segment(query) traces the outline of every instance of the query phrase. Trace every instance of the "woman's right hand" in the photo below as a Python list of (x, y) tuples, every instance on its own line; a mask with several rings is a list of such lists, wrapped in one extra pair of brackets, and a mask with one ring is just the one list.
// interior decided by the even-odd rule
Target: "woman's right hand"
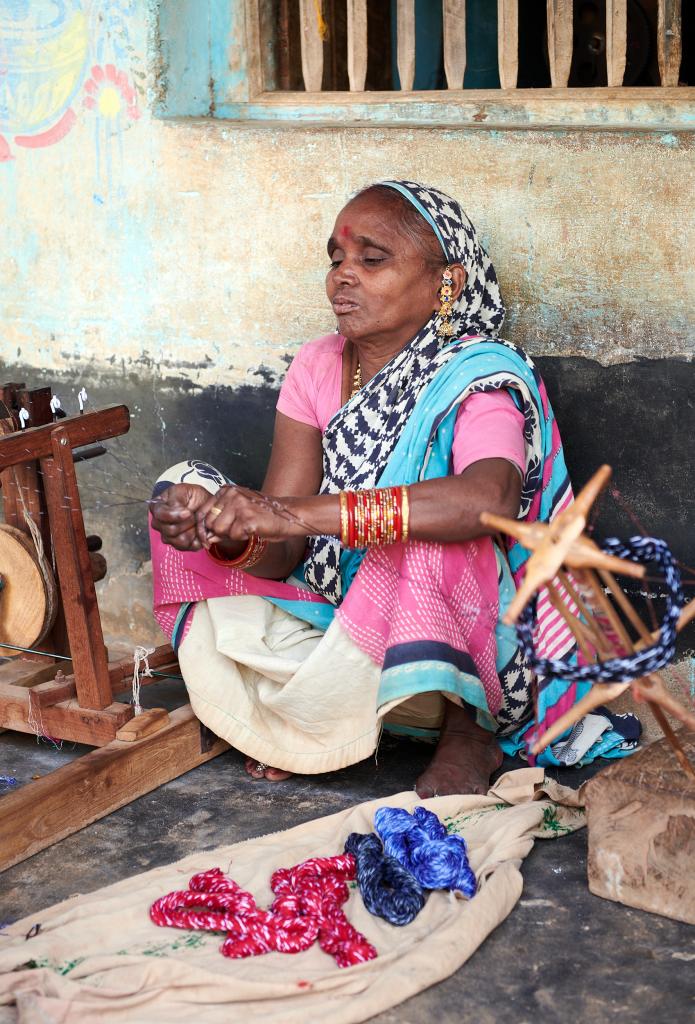
[(182, 483), (170, 486), (150, 506), (152, 527), (160, 533), (164, 542), (182, 551), (198, 551), (202, 545), (196, 533), (196, 512), (210, 499), (210, 492), (198, 485)]

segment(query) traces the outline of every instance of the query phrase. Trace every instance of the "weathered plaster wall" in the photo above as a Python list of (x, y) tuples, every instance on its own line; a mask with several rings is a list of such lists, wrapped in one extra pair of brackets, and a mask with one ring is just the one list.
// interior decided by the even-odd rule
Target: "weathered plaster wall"
[[(131, 436), (123, 443), (138, 496), (162, 466), (192, 452), (223, 461), (241, 478), (257, 481), (269, 441), (274, 391), (292, 354), (304, 340), (333, 329), (322, 285), (326, 265), (325, 242), (337, 211), (352, 191), (375, 179), (395, 176), (429, 180), (460, 198), (492, 254), (508, 305), (507, 336), (550, 361), (545, 363), (580, 481), (602, 458), (614, 456), (619, 480), (646, 521), (676, 526), (684, 538), (694, 509), (676, 459), (669, 500), (649, 483), (648, 460), (669, 464), (664, 445), (693, 414), (687, 391), (664, 400), (663, 388), (692, 378), (693, 330), (693, 135), (686, 132), (520, 130), (272, 126), (252, 126), (212, 120), (162, 121), (151, 114), (162, 82), (157, 52), (156, 4), (126, 0), (64, 0), (64, 4), (0, 0), (0, 126), (0, 325), (4, 377), (54, 385), (68, 411), (76, 411), (75, 391), (84, 383), (94, 404), (125, 400), (134, 414)], [(82, 471), (91, 527), (104, 533), (112, 571), (102, 591), (105, 616), (115, 630), (131, 622), (147, 631), (146, 551), (141, 507), (94, 508), (106, 489), (129, 493), (123, 467), (108, 480), (94, 463)], [(645, 464), (622, 426), (622, 408), (630, 408), (630, 432), (645, 429)], [(64, 20), (49, 31), (42, 14), (61, 9)], [(626, 405), (602, 404), (602, 387)], [(598, 431), (596, 410), (613, 410)], [(653, 432), (657, 410), (666, 408)]]

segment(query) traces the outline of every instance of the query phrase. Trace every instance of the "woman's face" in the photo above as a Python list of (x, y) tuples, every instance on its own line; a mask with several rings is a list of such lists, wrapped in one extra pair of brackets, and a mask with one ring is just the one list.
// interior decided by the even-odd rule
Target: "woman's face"
[(331, 264), (326, 279), (326, 290), (336, 316), (340, 333), (354, 343), (368, 342), (380, 349), (396, 352), (408, 342), (439, 307), (438, 290), (441, 285), (442, 270), (428, 266), (421, 251), (413, 241), (401, 233), (390, 209), (386, 209), (378, 196), (368, 194), (351, 201), (338, 216), (327, 248)]

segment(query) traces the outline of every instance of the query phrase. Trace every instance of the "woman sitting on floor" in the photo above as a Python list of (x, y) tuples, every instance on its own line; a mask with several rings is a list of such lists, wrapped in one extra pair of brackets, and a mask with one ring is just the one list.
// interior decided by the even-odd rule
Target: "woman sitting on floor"
[[(321, 773), (356, 763), (375, 751), (382, 727), (439, 737), (432, 761), (415, 785), (419, 796), (487, 792), (490, 775), (501, 763), (500, 735), (510, 751), (518, 748), (532, 716), (530, 679), (512, 631), (500, 622), (528, 553), (517, 544), (503, 551), (478, 523), (481, 511), (547, 522), (572, 499), (559, 436), (542, 381), (526, 354), (497, 337), (505, 314), (493, 266), (458, 203), (435, 189), (393, 180), (366, 188), (341, 210), (328, 243), (327, 293), (338, 323), (338, 332), (303, 345), (294, 359), (280, 393), (272, 452), (262, 492), (278, 500), (264, 502), (201, 461), (183, 462), (159, 478), (152, 514), (155, 614), (174, 644), (195, 714), (217, 734), (248, 755), (246, 769), (253, 777), (277, 780), (294, 773)], [(554, 609), (541, 596), (536, 644), (545, 656), (562, 656), (572, 647), (572, 637)], [(538, 694), (537, 714), (544, 723), (582, 694), (555, 684)]]

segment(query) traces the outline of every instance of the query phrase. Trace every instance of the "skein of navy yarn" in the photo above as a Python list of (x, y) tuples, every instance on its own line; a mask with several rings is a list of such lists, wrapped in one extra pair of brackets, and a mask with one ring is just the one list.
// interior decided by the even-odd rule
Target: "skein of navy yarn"
[(621, 683), (630, 681), (660, 670), (674, 659), (676, 648), (677, 624), (684, 601), (678, 564), (664, 540), (647, 537), (633, 537), (626, 541), (610, 538), (603, 541), (600, 548), (606, 553), (635, 562), (655, 562), (663, 574), (665, 590), (665, 610), (656, 642), (634, 653), (613, 657), (603, 661), (579, 664), (574, 654), (562, 659), (548, 659), (537, 656), (534, 644), (534, 632), (536, 624), (536, 597), (532, 598), (518, 618), (516, 626), (517, 634), (527, 662), (539, 676), (548, 679), (562, 679), (567, 682), (604, 683), (610, 682)]
[(351, 833), (345, 843), (345, 851), (355, 856), (357, 880), (365, 907), (372, 915), (380, 917), (394, 925), (401, 926), (411, 923), (425, 904), (425, 894), (414, 876), (395, 859), (385, 853), (380, 839), (374, 834)]
[(465, 840), (457, 835), (449, 834), (434, 813), (419, 805), (412, 814), (401, 808), (379, 808), (375, 815), (375, 829), (383, 842), (385, 851), (413, 874), (424, 889), (454, 889), (470, 899), (475, 894), (477, 886), (475, 876), (469, 865)]

